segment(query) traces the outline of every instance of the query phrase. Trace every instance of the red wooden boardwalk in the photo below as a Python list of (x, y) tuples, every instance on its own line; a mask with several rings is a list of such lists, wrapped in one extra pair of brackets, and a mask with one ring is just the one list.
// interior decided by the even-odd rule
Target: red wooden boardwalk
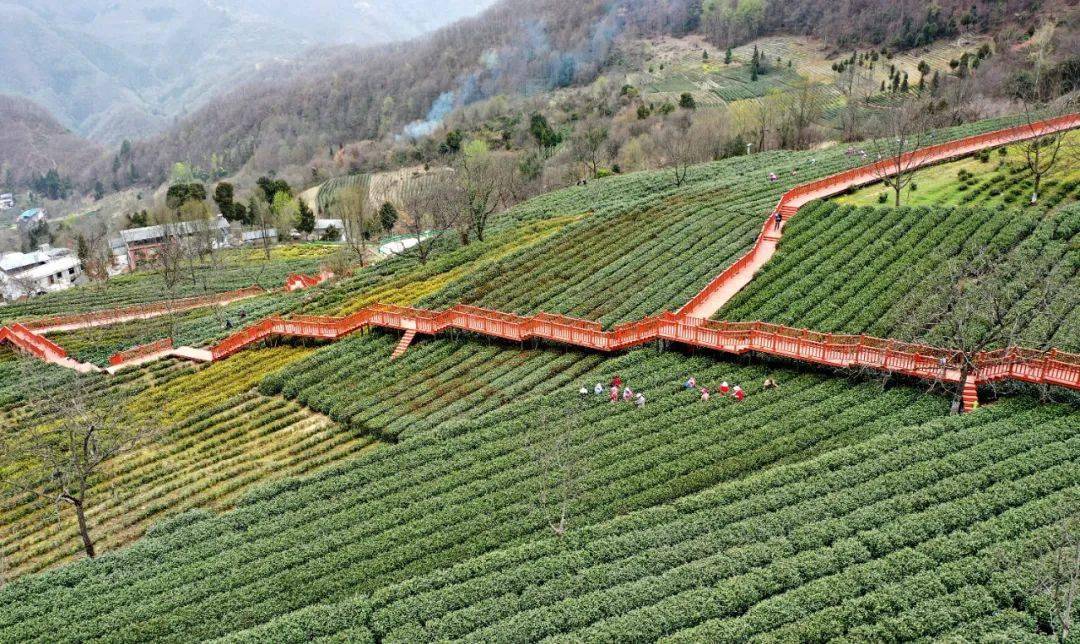
[[(962, 373), (958, 355), (951, 350), (864, 336), (829, 334), (764, 323), (729, 323), (708, 320), (774, 253), (783, 230), (774, 230), (771, 213), (752, 249), (721, 273), (679, 311), (616, 326), (607, 332), (596, 322), (544, 313), (526, 317), (461, 304), (442, 311), (374, 304), (346, 317), (295, 316), (288, 319), (276, 317), (265, 319), (230, 336), (209, 351), (211, 360), (221, 360), (244, 348), (276, 335), (334, 340), (369, 326), (405, 330), (410, 343), (415, 334), (433, 335), (453, 328), (514, 341), (538, 339), (605, 351), (618, 351), (652, 341), (664, 340), (735, 354), (754, 352), (839, 368), (869, 369), (958, 384)], [(898, 161), (893, 159), (857, 168), (796, 187), (783, 194), (775, 210), (790, 219), (805, 202), (839, 193), (850, 187), (875, 182), (899, 168), (906, 170), (970, 154), (979, 150), (1080, 127), (1080, 113), (1001, 130), (915, 150)], [(974, 369), (963, 384), (965, 410), (977, 404), (977, 384), (1010, 380), (1080, 389), (1080, 355), (1053, 350), (1046, 352), (1014, 348), (978, 354)], [(50, 362), (69, 360), (63, 349), (22, 325), (0, 328), (0, 342), (7, 341)], [(320, 279), (291, 275), (285, 289), (304, 288), (319, 283)], [(409, 344), (403, 340), (396, 355), (402, 354)], [(119, 310), (114, 315), (131, 315)]]

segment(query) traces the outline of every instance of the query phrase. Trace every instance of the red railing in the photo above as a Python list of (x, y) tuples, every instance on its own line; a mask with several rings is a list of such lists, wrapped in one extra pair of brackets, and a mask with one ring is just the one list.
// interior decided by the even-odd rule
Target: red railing
[[(212, 359), (218, 360), (272, 336), (292, 336), (334, 340), (368, 326), (398, 329), (431, 335), (454, 328), (512, 340), (540, 339), (606, 351), (621, 350), (654, 340), (665, 340), (736, 354), (756, 352), (840, 368), (866, 368), (949, 382), (959, 382), (962, 372), (957, 351), (860, 335), (833, 334), (760, 322), (718, 322), (682, 314), (723, 286), (728, 278), (752, 263), (765, 242), (771, 221), (767, 219), (751, 251), (727, 268), (677, 313), (669, 313), (619, 325), (607, 332), (596, 322), (547, 313), (527, 317), (461, 304), (439, 312), (416, 308), (374, 304), (344, 317), (295, 316), (287, 319), (273, 316), (237, 332), (211, 348)], [(911, 168), (991, 147), (1080, 126), (1080, 113), (1032, 125), (1024, 125), (909, 152), (906, 161), (879, 162), (799, 186), (785, 193), (777, 207), (790, 212), (809, 200), (833, 194), (853, 185), (880, 179), (888, 163)], [(979, 353), (973, 361), (978, 383), (1009, 379), (1080, 389), (1080, 355), (1016, 348)], [(9, 341), (40, 357), (67, 356), (61, 347), (23, 326), (0, 327), (0, 342)], [(176, 310), (176, 302), (36, 321), (38, 328), (145, 315), (163, 309)], [(186, 301), (195, 306), (262, 289), (255, 288)], [(118, 354), (126, 359), (163, 350), (149, 345)], [(304, 276), (291, 276), (288, 282), (309, 286), (326, 278)], [(974, 386), (974, 380), (965, 383), (965, 409)]]
[(67, 358), (67, 353), (63, 348), (39, 334), (18, 323), (15, 323), (7, 327), (0, 327), (0, 343), (7, 341), (19, 348), (44, 360)]
[(315, 275), (297, 274), (292, 274), (287, 277), (284, 284), (283, 290), (289, 292), (301, 290), (319, 285), (333, 277), (333, 273), (328, 271), (324, 271)]
[[(837, 194), (851, 187), (875, 182), (892, 175), (969, 154), (976, 151), (1080, 127), (1080, 114), (1072, 114), (1031, 124), (1026, 124), (930, 146), (905, 153), (898, 158), (886, 159), (831, 175), (790, 189), (781, 196), (774, 211), (782, 211), (788, 218), (801, 206), (815, 199)], [(771, 212), (762, 226), (762, 230), (751, 249), (707, 284), (703, 289), (677, 312), (681, 313), (694, 311), (702, 304), (727, 285), (734, 275), (758, 259), (763, 264), (767, 257), (757, 258), (773, 223)]]
[[(461, 305), (439, 312), (421, 309), (373, 305), (345, 318), (319, 317), (270, 318), (238, 332), (211, 349), (215, 360), (274, 335), (333, 340), (366, 326), (413, 330), (431, 336), (453, 327), (499, 338), (521, 341), (533, 338), (612, 352), (660, 339), (735, 354), (754, 352), (839, 368), (860, 368), (898, 373), (925, 379), (959, 383), (962, 371), (958, 352), (920, 344), (861, 335), (822, 333), (807, 329), (757, 322), (717, 322), (686, 317), (671, 313), (619, 325), (605, 332), (593, 322), (543, 313), (527, 317)], [(1080, 389), (1080, 355), (1015, 348), (978, 354), (974, 360), (980, 383), (1008, 379)]]
[(173, 349), (173, 342), (172, 338), (165, 338), (160, 340), (147, 344), (134, 347), (130, 349), (113, 354), (109, 359), (110, 366), (118, 366), (128, 362), (136, 360), (165, 351)]

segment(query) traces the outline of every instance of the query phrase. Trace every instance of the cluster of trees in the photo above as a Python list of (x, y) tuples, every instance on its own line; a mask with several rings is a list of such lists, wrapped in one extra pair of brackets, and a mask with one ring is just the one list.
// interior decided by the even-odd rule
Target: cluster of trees
[(67, 198), (71, 193), (73, 189), (72, 183), (70, 179), (63, 176), (54, 168), (39, 176), (30, 182), (30, 189), (46, 198), (54, 200), (62, 200)]
[(700, 9), (700, 28), (711, 42), (722, 47), (736, 45), (764, 36), (778, 34), (799, 34), (812, 35), (843, 48), (865, 44), (878, 45), (906, 49), (927, 45), (937, 40), (957, 37), (962, 28), (968, 31), (987, 31), (1008, 23), (1017, 15), (1036, 8), (1033, 2), (1002, 3), (991, 0), (946, 0), (932, 4), (912, 2), (908, 0), (873, 0), (864, 3), (854, 12), (849, 4), (808, 0), (762, 0), (758, 2), (737, 2), (733, 0), (720, 0), (715, 2), (695, 3)]

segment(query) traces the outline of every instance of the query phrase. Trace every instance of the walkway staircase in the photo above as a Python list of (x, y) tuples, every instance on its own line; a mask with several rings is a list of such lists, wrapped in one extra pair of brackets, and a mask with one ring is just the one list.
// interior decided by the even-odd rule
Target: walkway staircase
[[(406, 331), (390, 357), (396, 359), (407, 350), (417, 333), (432, 335), (452, 328), (520, 342), (533, 338), (604, 351), (617, 351), (660, 339), (735, 354), (754, 352), (840, 368), (865, 368), (961, 385), (965, 412), (978, 406), (978, 385), (1008, 379), (1080, 390), (1080, 354), (1012, 348), (982, 353), (974, 357), (974, 369), (962, 383), (960, 356), (951, 350), (864, 336), (828, 334), (764, 323), (728, 323), (709, 320), (774, 254), (787, 222), (807, 202), (842, 192), (850, 187), (871, 183), (891, 174), (890, 166), (909, 170), (998, 146), (1080, 127), (1079, 113), (923, 148), (906, 154), (901, 161), (891, 160), (857, 168), (794, 188), (783, 195), (774, 211), (783, 214), (784, 225), (777, 229), (771, 213), (752, 249), (721, 273), (678, 311), (623, 324), (605, 332), (596, 322), (543, 313), (526, 317), (461, 304), (442, 311), (374, 304), (345, 317), (298, 316), (288, 319), (270, 317), (235, 333), (207, 351), (183, 347), (165, 352), (163, 346), (136, 351), (131, 359), (142, 359), (159, 353), (203, 361), (220, 360), (274, 335), (336, 340), (363, 328), (378, 327)], [(6, 341), (45, 360), (72, 368), (98, 368), (68, 359), (63, 349), (20, 324), (0, 328), (0, 344)], [(89, 320), (53, 320), (41, 329), (67, 328), (67, 324), (99, 325), (111, 316), (106, 311)], [(307, 277), (291, 279), (285, 288), (307, 288), (323, 280)], [(112, 318), (148, 315), (149, 311), (119, 311)]]
[(407, 329), (391, 355), (390, 360), (395, 360), (404, 354), (417, 334), (415, 329)]

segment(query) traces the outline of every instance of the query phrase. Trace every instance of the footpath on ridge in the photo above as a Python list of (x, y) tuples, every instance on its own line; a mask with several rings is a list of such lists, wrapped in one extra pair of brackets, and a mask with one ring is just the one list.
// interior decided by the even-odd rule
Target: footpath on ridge
[[(777, 211), (788, 221), (806, 203), (896, 174), (987, 149), (1080, 127), (1080, 113), (1013, 127), (923, 148), (807, 183), (787, 191), (767, 219), (752, 249), (716, 277), (678, 311), (623, 324), (605, 332), (599, 323), (546, 313), (525, 317), (460, 304), (443, 311), (374, 304), (346, 317), (295, 316), (288, 319), (273, 316), (239, 331), (207, 351), (156, 343), (120, 354), (114, 367), (127, 366), (170, 355), (200, 360), (220, 360), (275, 335), (333, 340), (371, 326), (406, 331), (392, 358), (402, 355), (416, 334), (434, 335), (450, 328), (516, 341), (541, 339), (603, 351), (617, 351), (660, 339), (735, 354), (754, 352), (839, 368), (864, 368), (962, 385), (965, 412), (978, 405), (977, 385), (1008, 379), (1080, 390), (1080, 355), (1052, 350), (1045, 352), (1012, 347), (979, 353), (966, 373), (959, 354), (953, 350), (860, 335), (824, 334), (808, 330), (764, 323), (731, 323), (708, 320), (774, 255), (784, 229), (773, 224)], [(22, 325), (0, 328), (0, 338), (55, 364), (76, 368), (60, 347)], [(287, 291), (312, 286), (324, 277), (291, 276), (286, 285)]]

